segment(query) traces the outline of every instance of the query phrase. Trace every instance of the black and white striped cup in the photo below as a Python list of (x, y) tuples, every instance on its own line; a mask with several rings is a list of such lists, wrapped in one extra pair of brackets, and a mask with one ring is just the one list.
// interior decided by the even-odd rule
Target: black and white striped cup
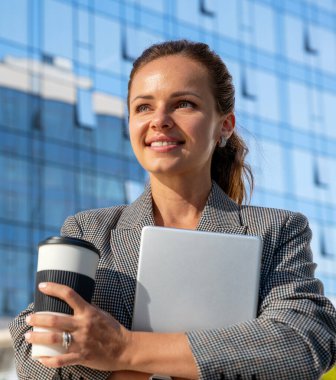
[[(93, 244), (81, 239), (65, 237), (51, 237), (39, 243), (38, 258), (38, 263), (36, 277), (35, 299), (34, 308), (35, 313), (62, 314), (70, 315), (74, 312), (65, 302), (57, 298), (46, 295), (39, 291), (38, 284), (42, 282), (54, 282), (66, 285), (74, 289), (83, 298), (90, 303), (93, 294), (95, 283), (95, 275), (99, 258), (99, 251)], [(55, 356), (65, 352), (65, 348), (59, 345), (42, 345), (34, 344), (32, 347), (32, 358), (38, 358), (44, 356)], [(45, 332), (51, 329), (39, 328), (34, 327), (34, 331)]]

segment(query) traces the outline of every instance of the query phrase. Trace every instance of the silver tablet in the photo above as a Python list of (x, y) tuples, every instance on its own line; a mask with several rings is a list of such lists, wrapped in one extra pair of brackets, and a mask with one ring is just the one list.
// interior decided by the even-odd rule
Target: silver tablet
[(138, 331), (175, 332), (226, 327), (240, 322), (255, 318), (257, 309), (262, 242), (260, 237), (157, 227), (144, 227), (142, 231), (132, 329)]

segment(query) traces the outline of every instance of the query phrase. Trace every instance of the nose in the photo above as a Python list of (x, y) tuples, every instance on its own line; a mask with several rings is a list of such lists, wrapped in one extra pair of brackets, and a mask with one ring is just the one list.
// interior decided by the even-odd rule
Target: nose
[(150, 122), (150, 127), (156, 129), (163, 129), (170, 128), (172, 127), (174, 123), (171, 117), (166, 111), (161, 109), (157, 109), (155, 113), (154, 113)]

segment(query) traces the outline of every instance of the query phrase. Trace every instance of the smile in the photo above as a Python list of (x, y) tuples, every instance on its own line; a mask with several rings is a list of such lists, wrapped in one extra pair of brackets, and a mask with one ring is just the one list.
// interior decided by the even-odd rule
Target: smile
[(170, 146), (174, 146), (179, 145), (182, 143), (175, 141), (155, 141), (150, 144), (151, 147), (155, 147)]

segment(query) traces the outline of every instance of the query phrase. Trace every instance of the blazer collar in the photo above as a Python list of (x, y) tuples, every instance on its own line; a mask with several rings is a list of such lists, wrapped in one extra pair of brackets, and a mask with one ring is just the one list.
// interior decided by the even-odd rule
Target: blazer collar
[[(111, 231), (111, 250), (113, 254), (115, 267), (118, 273), (121, 284), (121, 291), (128, 313), (132, 318), (138, 265), (138, 258), (140, 246), (141, 233), (143, 226), (155, 226), (154, 216), (153, 218), (152, 199), (150, 185), (147, 185), (142, 195), (133, 203), (126, 208), (122, 214), (115, 229)], [(206, 204), (201, 216), (197, 230), (239, 234), (246, 234), (247, 226), (242, 225), (240, 215), (240, 207), (225, 194), (214, 181)]]
[[(218, 185), (214, 181), (205, 206), (201, 216), (197, 230), (216, 230), (244, 227), (240, 217), (240, 206), (228, 197)], [(150, 225), (155, 225), (153, 213), (151, 189), (148, 183), (143, 193), (135, 202), (128, 206), (122, 214), (119, 220), (116, 229), (126, 229), (141, 228)]]

